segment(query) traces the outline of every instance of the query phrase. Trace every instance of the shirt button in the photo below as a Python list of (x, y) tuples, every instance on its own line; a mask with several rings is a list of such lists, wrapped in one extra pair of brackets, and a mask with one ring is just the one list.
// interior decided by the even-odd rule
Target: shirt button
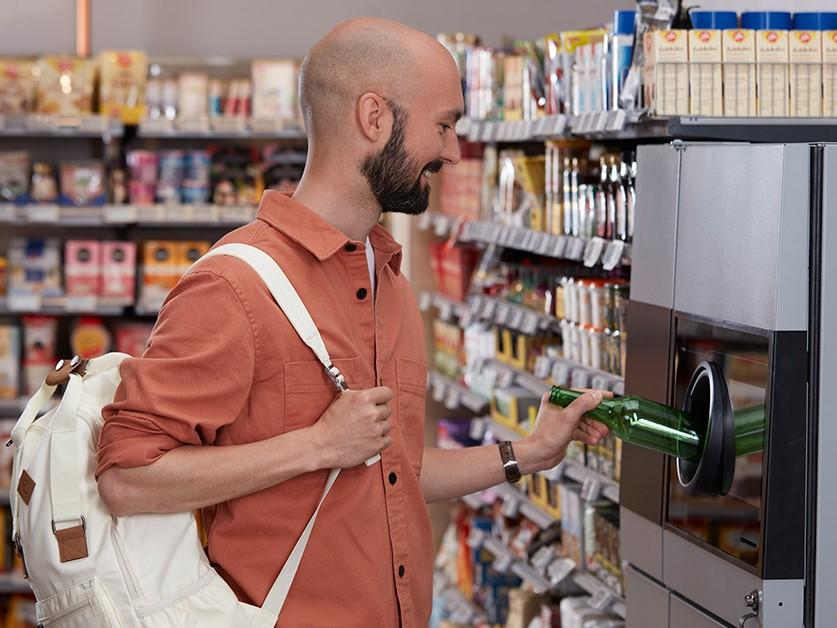
[(356, 295), (359, 300), (362, 300), (366, 298), (367, 294), (367, 290), (365, 288), (361, 288), (357, 290)]
[(405, 569), (404, 565), (400, 565), (398, 569), (398, 573), (399, 577), (403, 577), (405, 574)]
[(396, 473), (392, 472), (391, 471), (388, 478), (391, 485), (395, 485), (397, 481), (397, 477)]
[(344, 250), (348, 252), (353, 252), (357, 250), (357, 246), (355, 244), (349, 243), (344, 246)]

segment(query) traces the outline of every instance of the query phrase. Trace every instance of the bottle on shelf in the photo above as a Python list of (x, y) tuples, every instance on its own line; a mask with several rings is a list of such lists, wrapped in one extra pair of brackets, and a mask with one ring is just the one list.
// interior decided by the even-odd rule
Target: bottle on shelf
[[(700, 457), (703, 449), (703, 428), (697, 424), (689, 414), (637, 396), (627, 396), (619, 398), (603, 400), (588, 416), (606, 425), (614, 435), (626, 442), (695, 462)], [(762, 450), (764, 446), (765, 415), (763, 406), (756, 406), (735, 412), (735, 432), (736, 456), (745, 456)], [(549, 402), (555, 405), (566, 407), (584, 393), (554, 386), (550, 390)]]

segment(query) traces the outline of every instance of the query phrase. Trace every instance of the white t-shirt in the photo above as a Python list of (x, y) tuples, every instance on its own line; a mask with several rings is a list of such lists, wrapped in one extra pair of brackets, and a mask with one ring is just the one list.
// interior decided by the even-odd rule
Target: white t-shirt
[(371, 293), (374, 299), (375, 291), (375, 262), (374, 251), (368, 236), (365, 245), (366, 246), (365, 251), (370, 279)]

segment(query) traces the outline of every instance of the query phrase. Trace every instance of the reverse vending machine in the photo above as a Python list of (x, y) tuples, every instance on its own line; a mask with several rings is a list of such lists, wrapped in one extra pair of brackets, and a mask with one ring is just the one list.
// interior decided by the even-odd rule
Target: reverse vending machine
[(624, 443), (621, 495), (621, 545), (626, 566), (627, 623), (630, 628), (714, 628), (731, 625), (749, 628), (787, 628), (836, 625), (837, 597), (832, 591), (837, 578), (837, 535), (829, 532), (837, 514), (837, 489), (829, 489), (837, 464), (827, 453), (837, 445), (836, 385), (830, 385), (829, 375), (837, 372), (837, 179), (837, 146), (799, 144), (679, 143), (640, 147), (638, 155), (637, 214), (628, 323), (626, 392), (688, 412), (701, 431), (703, 451), (699, 458), (677, 458)]

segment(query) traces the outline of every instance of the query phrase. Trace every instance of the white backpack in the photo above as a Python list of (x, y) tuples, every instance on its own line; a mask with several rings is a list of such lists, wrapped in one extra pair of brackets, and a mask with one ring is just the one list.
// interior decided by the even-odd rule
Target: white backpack
[[(340, 472), (332, 469), (318, 505), (261, 608), (239, 602), (234, 593), (210, 565), (199, 540), (196, 523), (192, 513), (133, 515), (119, 518), (111, 516), (100, 497), (94, 475), (104, 406), (112, 402), (120, 380), (120, 364), (128, 355), (112, 353), (85, 363), (77, 359), (57, 365), (54, 379), (49, 378), (28, 403), (13, 430), (10, 442), (15, 448), (10, 495), (14, 542), (22, 553), (30, 584), (35, 594), (38, 622), (47, 628), (176, 627), (272, 627), (276, 623), (323, 501)], [(339, 390), (347, 390), (342, 374), (334, 367), (315, 324), (281, 268), (264, 252), (246, 244), (223, 245), (204, 256), (229, 255), (244, 260), (258, 273), (302, 339), (314, 352)], [(70, 373), (65, 393), (58, 406), (36, 419), (57, 388), (50, 384)], [(368, 466), (381, 458), (377, 456), (367, 461)]]

